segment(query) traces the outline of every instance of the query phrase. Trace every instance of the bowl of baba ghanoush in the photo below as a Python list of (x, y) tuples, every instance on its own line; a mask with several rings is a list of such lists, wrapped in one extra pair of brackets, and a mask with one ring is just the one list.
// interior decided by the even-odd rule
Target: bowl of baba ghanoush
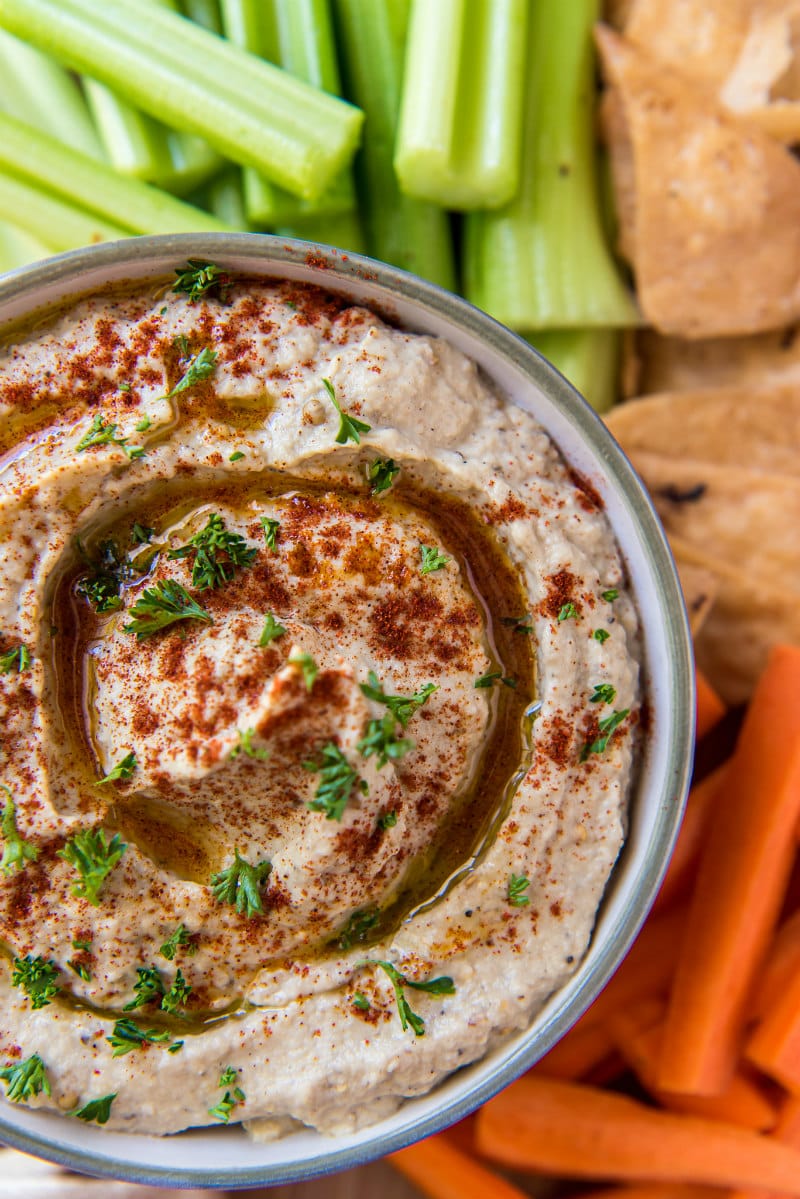
[(527, 343), (463, 301), (397, 269), (323, 247), (253, 234), (137, 238), (63, 255), (0, 280), (0, 702), (2, 706), (2, 986), (0, 1135), (5, 1142), (87, 1173), (179, 1185), (242, 1186), (312, 1177), (380, 1156), (463, 1117), (542, 1056), (589, 1005), (622, 958), (655, 896), (676, 833), (692, 757), (692, 659), (681, 593), (661, 529), (633, 469), (585, 401)]

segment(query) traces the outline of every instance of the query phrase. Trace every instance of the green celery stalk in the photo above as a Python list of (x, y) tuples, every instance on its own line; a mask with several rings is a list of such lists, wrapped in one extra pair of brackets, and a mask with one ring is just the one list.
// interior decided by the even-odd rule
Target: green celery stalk
[(222, 34), (222, 26), (218, 0), (182, 0), (181, 9), (186, 17), (210, 31), (218, 35)]
[(406, 196), (400, 190), (392, 163), (400, 103), (404, 53), (409, 13), (409, 0), (334, 0), (334, 16), (346, 95), (366, 112), (363, 146), (356, 163), (362, 219), (370, 255), (416, 273), (452, 291), (456, 285), (451, 229), (447, 212), (437, 206)]
[(513, 199), (519, 182), (528, 0), (412, 0), (399, 124), (394, 162), (401, 188), (410, 195), (458, 210), (499, 207)]
[(357, 212), (351, 212), (337, 216), (315, 219), (307, 224), (280, 226), (274, 230), (279, 236), (290, 237), (328, 246), (333, 246), (340, 250), (356, 253), (363, 253), (367, 250), (362, 227)]
[(29, 264), (48, 256), (51, 252), (50, 248), (18, 226), (4, 220), (0, 220), (0, 272), (7, 272)]
[[(245, 50), (262, 57), (315, 87), (334, 95), (340, 95), (341, 89), (328, 0), (221, 0), (223, 27), (229, 40)], [(351, 211), (355, 206), (355, 193), (351, 169), (341, 172), (323, 194), (312, 200), (302, 199), (277, 186), (258, 172), (246, 167), (242, 174), (246, 210), (251, 223), (263, 226), (271, 226)]]
[(618, 329), (587, 328), (570, 330), (544, 330), (530, 337), (531, 344), (565, 376), (598, 413), (606, 413), (619, 397), (619, 379), (621, 344), (621, 333)]
[(72, 69), (112, 86), (121, 96), (172, 127), (206, 138), (214, 148), (241, 164), (255, 166), (279, 184), (308, 198), (317, 197), (349, 162), (359, 137), (363, 116), (357, 109), (246, 53), (179, 15), (132, 0), (107, 0), (102, 6), (95, 0), (0, 0), (0, 26), (25, 38)]
[(9, 221), (45, 245), (50, 253), (72, 250), (100, 241), (116, 240), (130, 235), (130, 231), (107, 221), (63, 199), (43, 191), (29, 181), (0, 172), (0, 220)]
[(47, 135), (0, 112), (0, 169), (35, 187), (130, 232), (141, 234), (210, 231), (224, 231), (227, 227), (215, 217), (147, 184), (120, 176), (113, 169), (61, 144)]
[(103, 160), (104, 154), (84, 98), (77, 82), (62, 66), (12, 35), (0, 30), (0, 110), (31, 124), (69, 146), (99, 160)]
[(598, 16), (599, 0), (539, 0), (531, 6), (527, 51), (527, 79), (523, 135), (523, 159), (520, 189), (514, 200), (502, 210), (471, 213), (465, 218), (464, 270), (466, 298), (509, 326), (524, 332), (538, 329), (589, 326), (620, 327), (639, 323), (635, 305), (623, 283), (604, 236), (598, 191), (594, 134), (594, 59), (591, 29)]
[(254, 227), (249, 221), (245, 210), (242, 186), (241, 172), (238, 168), (230, 166), (214, 178), (207, 187), (204, 194), (204, 204), (215, 216), (231, 228), (243, 232), (254, 231)]

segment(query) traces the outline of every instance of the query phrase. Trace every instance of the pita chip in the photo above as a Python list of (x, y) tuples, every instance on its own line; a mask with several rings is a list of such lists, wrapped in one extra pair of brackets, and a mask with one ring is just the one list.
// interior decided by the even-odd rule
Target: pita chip
[(620, 248), (633, 267), (644, 317), (661, 332), (693, 339), (753, 333), (789, 325), (800, 316), (800, 161), (767, 134), (719, 109), (711, 92), (691, 76), (661, 64), (639, 46), (600, 25), (596, 35), (609, 92), (604, 101), (604, 118), (610, 149), (621, 234)]
[(649, 329), (629, 335), (635, 339), (635, 348), (628, 357), (635, 367), (626, 383), (628, 395), (732, 387), (755, 387), (761, 397), (766, 385), (800, 384), (800, 327), (794, 327), (742, 338), (725, 338), (691, 341), (663, 336)]

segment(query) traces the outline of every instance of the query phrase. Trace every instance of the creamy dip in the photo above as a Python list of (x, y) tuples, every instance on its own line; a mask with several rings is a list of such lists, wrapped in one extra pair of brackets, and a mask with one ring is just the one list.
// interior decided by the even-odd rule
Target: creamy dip
[(93, 294), (13, 337), (0, 362), (0, 698), (3, 834), (0, 1071), (9, 1098), (129, 1130), (163, 1134), (198, 1125), (244, 1121), (259, 1136), (305, 1124), (336, 1134), (378, 1120), (523, 1026), (580, 963), (623, 833), (640, 717), (636, 616), (610, 526), (595, 491), (573, 472), (534, 418), (498, 394), (471, 361), (442, 340), (397, 331), (367, 310), (303, 285), (227, 279), (210, 271), (212, 285), (196, 297), (166, 285)]

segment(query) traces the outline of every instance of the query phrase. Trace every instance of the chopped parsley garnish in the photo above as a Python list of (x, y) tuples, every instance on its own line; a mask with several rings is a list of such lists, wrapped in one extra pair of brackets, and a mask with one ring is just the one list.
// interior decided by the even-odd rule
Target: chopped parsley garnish
[(385, 705), (405, 730), (410, 719), (419, 707), (426, 703), (427, 699), (438, 689), (438, 685), (431, 683), (426, 684), (412, 696), (387, 695), (374, 671), (369, 671), (368, 676), (368, 683), (359, 685), (364, 696), (378, 703)]
[(378, 826), (385, 831), (396, 826), (398, 817), (396, 811), (391, 811), (380, 816), (378, 820)]
[(341, 949), (346, 950), (350, 949), (354, 943), (363, 943), (367, 938), (369, 934), (378, 924), (379, 914), (375, 908), (363, 908), (353, 912), (338, 939), (338, 944)]
[[(192, 585), (200, 591), (221, 586), (232, 579), (237, 567), (250, 567), (257, 553), (256, 547), (250, 547), (240, 534), (227, 531), (222, 516), (214, 512), (209, 518), (207, 524), (184, 545), (168, 552), (169, 559), (180, 559), (195, 554), (192, 570)], [(224, 560), (220, 561), (219, 554), (224, 555)]]
[(150, 417), (144, 414), (134, 426), (136, 432), (145, 432), (150, 428), (152, 423)]
[(72, 865), (80, 876), (80, 881), (74, 884), (71, 889), (73, 895), (84, 898), (94, 906), (100, 906), (99, 893), (107, 877), (120, 861), (127, 848), (127, 844), (122, 841), (119, 834), (115, 834), (108, 844), (102, 829), (83, 829), (69, 839), (57, 855)]
[(209, 347), (205, 347), (191, 359), (185, 372), (173, 388), (166, 394), (165, 399), (170, 399), (210, 377), (216, 368), (218, 354)]
[(192, 304), (204, 296), (211, 296), (215, 291), (224, 302), (227, 298), (227, 293), (231, 286), (230, 276), (223, 272), (216, 264), (195, 259), (189, 259), (185, 267), (176, 269), (176, 279), (172, 288), (173, 293), (186, 293)]
[(261, 747), (254, 747), (252, 744), (252, 738), (256, 735), (256, 731), (253, 727), (242, 730), (237, 730), (239, 741), (231, 750), (229, 755), (232, 759), (242, 753), (248, 757), (260, 760), (264, 760), (269, 757), (269, 753), (268, 749)]
[(40, 956), (26, 955), (24, 959), (17, 958), (13, 959), (12, 985), (20, 987), (32, 999), (32, 1009), (38, 1009), (48, 1005), (53, 997), (59, 993), (60, 988), (57, 984), (58, 966), (54, 960), (46, 961)]
[(616, 711), (598, 723), (598, 731), (600, 735), (593, 742), (585, 744), (581, 752), (580, 761), (585, 761), (592, 754), (604, 752), (613, 733), (629, 714), (629, 708), (620, 711)]
[(71, 960), (68, 960), (66, 964), (74, 973), (84, 981), (87, 982), (91, 981), (91, 973), (85, 964)]
[(532, 615), (528, 613), (520, 617), (505, 617), (501, 618), (501, 622), (504, 626), (512, 628), (515, 633), (526, 634), (530, 634), (533, 632)]
[(175, 978), (169, 991), (164, 994), (161, 1003), (162, 1010), (174, 1014), (178, 1012), (180, 1008), (185, 1007), (193, 989), (191, 985), (187, 983), (179, 967)]
[(169, 961), (173, 961), (180, 947), (185, 947), (188, 955), (191, 956), (196, 952), (196, 946), (182, 922), (160, 948), (159, 952), (163, 957)]
[(118, 388), (121, 392), (131, 392), (131, 384), (123, 381), (119, 383)]
[[(311, 810), (324, 812), (327, 819), (341, 820), (353, 788), (359, 777), (339, 747), (330, 741), (321, 749), (322, 765), (312, 761), (303, 762), (304, 769), (320, 773), (320, 782), (313, 799), (307, 802)], [(360, 785), (364, 788), (364, 780), (360, 780)]]
[(234, 463), (244, 458), (245, 457), (245, 453), (241, 451), (233, 451), (229, 456), (229, 462)]
[(507, 899), (510, 905), (516, 907), (527, 906), (530, 902), (529, 898), (525, 893), (530, 885), (530, 880), (523, 875), (516, 875), (512, 873), (509, 880), (507, 888)]
[(151, 588), (146, 588), (131, 608), (129, 614), (133, 619), (123, 627), (123, 631), (136, 634), (137, 640), (141, 641), (180, 620), (189, 619), (196, 619), (213, 624), (212, 616), (192, 598), (179, 582), (171, 579), (158, 580)]
[(72, 940), (72, 946), (74, 949), (81, 950), (90, 953), (92, 952), (92, 941)]
[(23, 643), (16, 647), (3, 652), (0, 656), (0, 674), (6, 674), (14, 671), (20, 673), (29, 668), (32, 660), (32, 656), (27, 648)]
[(127, 437), (120, 438), (115, 436), (117, 427), (116, 423), (106, 423), (101, 414), (96, 414), (93, 418), (91, 426), (76, 445), (75, 451), (80, 452), (95, 446), (106, 445), (114, 445), (122, 449), (129, 459), (132, 460), (143, 457), (146, 451), (140, 446), (129, 446)]
[(37, 848), (22, 838), (19, 833), (16, 826), (16, 813), (15, 804), (11, 792), (7, 786), (0, 784), (0, 788), (6, 793), (7, 799), (3, 812), (0, 828), (4, 842), (3, 856), (0, 860), (0, 869), (6, 877), (16, 869), (24, 869), (26, 862), (36, 860), (39, 852)]
[(221, 1088), (226, 1088), (232, 1085), (236, 1080), (238, 1076), (238, 1070), (228, 1065), (220, 1076), (218, 1086)]
[(616, 689), (610, 684), (596, 684), (593, 693), (590, 697), (590, 703), (612, 703), (616, 695)]
[(306, 652), (300, 652), (302, 653), (290, 655), (286, 662), (297, 667), (301, 670), (307, 691), (311, 691), (315, 681), (319, 672), (319, 667), (310, 654)]
[(420, 544), (421, 562), (419, 573), (422, 575), (436, 571), (443, 568), (450, 560), (449, 556), (444, 555), (435, 547), (430, 547)]
[(605, 591), (601, 593), (602, 599), (608, 602), (612, 602), (618, 598), (619, 594), (618, 589), (613, 588)]
[(89, 1122), (95, 1122), (101, 1125), (106, 1124), (110, 1116), (111, 1106), (118, 1093), (112, 1093), (90, 1101), (83, 1106), (68, 1113), (79, 1119)]
[[(128, 1018), (121, 1018), (115, 1022), (113, 1030), (107, 1039), (113, 1050), (113, 1058), (123, 1056), (147, 1043), (163, 1044), (171, 1039), (169, 1030), (143, 1029)], [(168, 1047), (170, 1052), (181, 1046), (184, 1042), (178, 1042)]]
[(260, 518), (264, 534), (265, 543), (273, 552), (277, 552), (277, 535), (280, 528), (280, 521), (274, 518), (265, 517)]
[(128, 556), (122, 553), (116, 541), (111, 537), (99, 543), (96, 553), (92, 556), (88, 555), (79, 539), (76, 544), (83, 561), (89, 569), (77, 582), (76, 591), (90, 602), (98, 613), (117, 610), (123, 605), (120, 595), (123, 584), (129, 582), (136, 572)]
[(238, 1071), (229, 1065), (220, 1076), (218, 1085), (221, 1089), (225, 1089), (225, 1093), (222, 1099), (214, 1108), (208, 1109), (211, 1116), (218, 1121), (227, 1124), (234, 1108), (246, 1100), (245, 1094), (241, 1088), (233, 1085), (238, 1077)]
[(277, 621), (271, 612), (266, 616), (264, 627), (260, 636), (258, 646), (263, 648), (267, 646), (273, 641), (278, 639), (287, 633), (287, 629)]
[(6, 1097), (13, 1102), (19, 1102), (43, 1092), (50, 1097), (51, 1089), (44, 1062), (37, 1053), (24, 1061), (8, 1065), (0, 1070), (0, 1080), (6, 1083)]
[(370, 1002), (362, 992), (358, 991), (353, 996), (352, 1005), (359, 1010), (364, 1011), (369, 1011), (371, 1007)]
[(500, 682), (507, 687), (515, 690), (518, 682), (512, 677), (502, 675), (501, 671), (489, 673), (475, 680), (474, 685), (475, 689), (491, 688), (495, 682)]
[(99, 786), (107, 783), (121, 780), (125, 781), (131, 778), (138, 765), (136, 757), (134, 752), (129, 752), (114, 766), (110, 772), (97, 781), (94, 785)]
[(137, 968), (137, 981), (134, 985), (135, 998), (123, 1006), (123, 1011), (130, 1011), (154, 1002), (160, 1003), (165, 993), (165, 989), (158, 969), (154, 966)]
[(417, 1037), (424, 1036), (425, 1021), (412, 1010), (405, 997), (402, 987), (407, 987), (433, 994), (455, 994), (455, 988), (452, 978), (444, 976), (424, 982), (418, 982), (410, 980), (388, 961), (377, 960), (366, 964), (378, 966), (387, 974), (393, 986), (403, 1031), (410, 1026)]
[(396, 761), (415, 748), (415, 742), (406, 738), (398, 738), (395, 733), (395, 717), (388, 711), (382, 718), (369, 721), (363, 738), (358, 742), (356, 747), (359, 753), (366, 759), (373, 755), (377, 755), (377, 768), (381, 769), (390, 759)]
[(135, 545), (149, 544), (155, 533), (155, 529), (149, 526), (145, 526), (138, 522), (134, 522), (130, 535), (131, 543)]
[(210, 885), (215, 898), (219, 902), (235, 905), (237, 911), (249, 918), (257, 914), (263, 914), (263, 906), (260, 888), (268, 878), (272, 870), (272, 864), (268, 860), (252, 865), (241, 857), (237, 847), (233, 863), (225, 869), (212, 875)]
[(344, 413), (336, 397), (334, 386), (329, 379), (323, 377), (322, 382), (340, 418), (340, 425), (335, 440), (339, 444), (344, 444), (351, 439), (355, 444), (360, 444), (360, 434), (368, 432), (372, 429), (370, 425)]
[(562, 622), (568, 619), (577, 618), (578, 612), (575, 604), (571, 602), (566, 602), (560, 609), (557, 618), (558, 622)]
[(385, 459), (379, 458), (367, 465), (367, 477), (371, 485), (371, 494), (376, 495), (389, 490), (392, 486), (396, 477), (400, 472), (400, 468), (391, 458)]
[(601, 628), (595, 629), (592, 635), (594, 639), (603, 644), (610, 637), (610, 633), (606, 630)]

